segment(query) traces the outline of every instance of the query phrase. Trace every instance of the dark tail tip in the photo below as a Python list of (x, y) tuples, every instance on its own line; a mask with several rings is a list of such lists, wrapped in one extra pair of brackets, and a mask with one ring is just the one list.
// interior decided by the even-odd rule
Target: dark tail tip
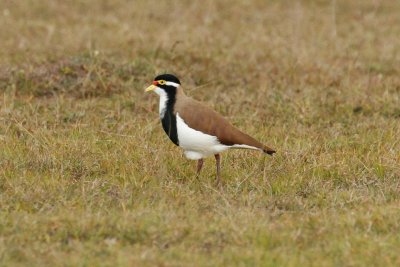
[(276, 151), (272, 149), (268, 148), (264, 149), (263, 152), (267, 154), (272, 156), (275, 152), (276, 154)]

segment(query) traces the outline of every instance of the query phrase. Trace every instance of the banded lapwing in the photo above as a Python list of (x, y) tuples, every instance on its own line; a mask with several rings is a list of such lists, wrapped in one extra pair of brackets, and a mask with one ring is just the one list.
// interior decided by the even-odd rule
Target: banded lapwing
[(271, 155), (275, 154), (275, 150), (259, 142), (250, 136), (242, 132), (233, 126), (219, 114), (201, 103), (185, 95), (179, 79), (173, 75), (169, 74), (163, 74), (156, 77), (153, 82), (145, 91), (153, 91), (160, 96), (159, 113), (163, 129), (174, 144), (182, 148), (186, 157), (192, 160), (198, 160), (197, 169), (198, 176), (203, 166), (203, 159), (214, 154), (216, 161), (216, 180), (218, 185), (220, 181), (220, 153), (231, 148), (252, 149)]

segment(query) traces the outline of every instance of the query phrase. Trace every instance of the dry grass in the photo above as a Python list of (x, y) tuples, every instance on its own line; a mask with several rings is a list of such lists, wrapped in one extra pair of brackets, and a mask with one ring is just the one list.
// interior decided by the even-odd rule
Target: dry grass
[[(6, 1), (0, 1), (0, 265), (6, 266), (302, 266), (400, 266), (400, 164), (400, 2), (396, 1), (219, 1)], [(195, 163), (184, 159), (180, 150), (174, 147), (162, 132), (157, 113), (158, 98), (142, 92), (156, 74), (165, 71), (177, 73), (189, 94), (205, 102), (226, 116), (237, 126), (277, 149), (279, 153), (273, 159), (250, 151), (231, 151), (223, 156), (223, 189), (214, 187), (214, 161), (209, 159), (199, 181), (194, 178)]]

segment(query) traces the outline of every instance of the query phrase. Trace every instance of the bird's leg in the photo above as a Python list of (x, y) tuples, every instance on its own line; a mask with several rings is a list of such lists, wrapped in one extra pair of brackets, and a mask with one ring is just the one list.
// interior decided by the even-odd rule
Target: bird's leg
[(203, 159), (199, 159), (197, 165), (197, 169), (196, 176), (197, 178), (200, 174), (200, 172), (203, 166), (204, 161)]
[(218, 154), (213, 155), (215, 156), (216, 162), (216, 184), (219, 185), (220, 183), (220, 155)]

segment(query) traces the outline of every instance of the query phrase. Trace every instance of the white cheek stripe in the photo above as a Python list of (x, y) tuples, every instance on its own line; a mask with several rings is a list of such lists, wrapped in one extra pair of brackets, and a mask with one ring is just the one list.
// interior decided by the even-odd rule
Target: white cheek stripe
[(177, 87), (176, 88), (180, 86), (179, 84), (174, 82), (166, 81), (166, 85), (171, 86)]
[(166, 92), (162, 89), (158, 87), (154, 90), (160, 97), (159, 108), (159, 114), (161, 118), (163, 118), (165, 114), (166, 110), (166, 106), (168, 101), (168, 96)]

